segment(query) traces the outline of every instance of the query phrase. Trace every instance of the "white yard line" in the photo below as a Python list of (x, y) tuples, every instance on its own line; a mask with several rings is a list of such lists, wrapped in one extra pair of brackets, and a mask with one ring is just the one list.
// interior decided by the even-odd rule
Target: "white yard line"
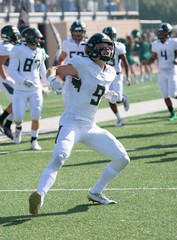
[[(164, 187), (158, 188), (148, 188), (145, 187), (141, 188), (108, 188), (104, 190), (107, 191), (142, 191), (146, 190), (147, 192), (147, 190), (152, 191), (163, 190), (167, 191), (172, 190), (177, 190), (177, 188), (162, 188)], [(3, 189), (5, 190), (0, 190), (0, 192), (32, 192), (37, 190), (35, 189), (13, 189), (15, 190), (11, 189), (12, 190), (8, 189)], [(55, 191), (53, 192), (60, 191), (74, 191), (72, 192), (77, 191), (89, 191), (89, 189), (51, 189), (48, 191)]]
[[(158, 150), (156, 149), (161, 150), (177, 150), (177, 147), (165, 148), (153, 148), (142, 147), (138, 148), (132, 149), (127, 149), (125, 150), (129, 152), (136, 151), (145, 151)], [(38, 153), (36, 154), (43, 153), (51, 153), (54, 151), (52, 150), (36, 151), (28, 150), (30, 151), (20, 151), (15, 153), (24, 154), (29, 154), (36, 153), (34, 154)], [(94, 152), (93, 150), (85, 149), (81, 150), (72, 150), (72, 152)], [(2, 151), (4, 152), (0, 152), (0, 155), (5, 154), (10, 154), (14, 152), (12, 151), (13, 152), (8, 151), (10, 152), (6, 151)]]

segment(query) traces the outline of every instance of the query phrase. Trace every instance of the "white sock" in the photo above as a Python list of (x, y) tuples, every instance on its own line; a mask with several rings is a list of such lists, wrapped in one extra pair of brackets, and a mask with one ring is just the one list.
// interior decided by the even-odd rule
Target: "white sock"
[(119, 112), (118, 112), (115, 114), (118, 120), (122, 119), (121, 118)]
[(13, 121), (13, 113), (10, 113), (7, 118), (7, 120), (12, 121)]
[(93, 194), (97, 193), (101, 193), (106, 186), (119, 174), (119, 172), (115, 170), (111, 167), (110, 163), (109, 163), (104, 170), (101, 176), (98, 180), (94, 187), (91, 189), (91, 193)]
[(37, 130), (31, 130), (31, 136), (37, 138), (39, 133), (39, 129)]
[(54, 183), (58, 172), (56, 171), (54, 171), (48, 168), (45, 168), (41, 176), (39, 184), (37, 191), (41, 196), (45, 196)]

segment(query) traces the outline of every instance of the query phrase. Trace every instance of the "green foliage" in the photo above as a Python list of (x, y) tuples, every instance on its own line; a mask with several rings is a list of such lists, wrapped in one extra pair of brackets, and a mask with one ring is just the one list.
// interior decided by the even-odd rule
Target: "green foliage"
[(177, 2), (176, 0), (165, 0), (167, 1), (161, 0), (140, 0), (139, 3), (140, 20), (141, 19), (146, 20), (162, 20), (162, 22), (167, 22), (171, 24), (177, 24), (176, 16)]

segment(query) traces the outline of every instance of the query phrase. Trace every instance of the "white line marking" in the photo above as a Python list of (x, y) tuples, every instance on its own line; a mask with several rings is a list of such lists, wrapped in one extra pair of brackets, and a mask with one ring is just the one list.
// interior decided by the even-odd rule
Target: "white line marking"
[[(137, 191), (146, 190), (177, 190), (177, 188), (106, 188), (105, 191), (107, 190), (108, 191), (135, 191), (139, 190)], [(13, 189), (15, 190), (11, 189), (12, 190), (8, 189), (4, 189), (6, 190), (0, 190), (0, 192), (32, 192), (38, 190), (36, 189)], [(89, 189), (51, 189), (48, 191), (89, 191)]]
[[(126, 148), (127, 152), (138, 151), (145, 151), (158, 150), (156, 149), (161, 150), (170, 150), (174, 149), (172, 150), (177, 150), (177, 147), (167, 148), (145, 148), (141, 147), (143, 148), (127, 149)], [(20, 151), (15, 153), (19, 154), (23, 154), (27, 153), (25, 154), (38, 153), (36, 154), (43, 153), (49, 153), (53, 152), (53, 150), (39, 151), (35, 151), (29, 150), (31, 151)], [(95, 152), (92, 150), (88, 150), (85, 149), (81, 150), (72, 150), (72, 152)], [(4, 152), (0, 152), (0, 154), (9, 154), (14, 152), (12, 151), (13, 152), (8, 151), (10, 152), (6, 151), (2, 151)]]

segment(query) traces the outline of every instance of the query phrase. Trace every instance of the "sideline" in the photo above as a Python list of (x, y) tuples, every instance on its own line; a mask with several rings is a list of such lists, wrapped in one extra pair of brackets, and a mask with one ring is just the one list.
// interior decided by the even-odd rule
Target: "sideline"
[[(130, 103), (130, 107), (129, 111), (125, 112), (123, 105), (118, 106), (121, 113), (121, 117), (123, 118), (140, 115), (150, 113), (161, 111), (165, 110), (168, 111), (164, 101), (162, 97), (159, 99), (153, 100), (140, 102), (136, 103)], [(59, 122), (60, 116), (56, 116), (56, 117), (47, 118), (43, 119), (40, 120), (40, 133), (43, 133), (57, 131)], [(110, 108), (103, 108), (98, 110), (96, 114), (95, 121), (96, 123), (114, 120), (116, 121), (116, 118)], [(22, 134), (23, 136), (27, 136), (31, 135), (31, 121), (27, 122), (23, 122), (23, 130)], [(4, 134), (0, 134), (0, 141), (9, 140)], [(173, 104), (174, 108), (177, 108), (177, 101), (174, 100), (176, 99), (172, 99)], [(15, 125), (15, 124), (12, 124), (12, 130), (14, 133)]]

